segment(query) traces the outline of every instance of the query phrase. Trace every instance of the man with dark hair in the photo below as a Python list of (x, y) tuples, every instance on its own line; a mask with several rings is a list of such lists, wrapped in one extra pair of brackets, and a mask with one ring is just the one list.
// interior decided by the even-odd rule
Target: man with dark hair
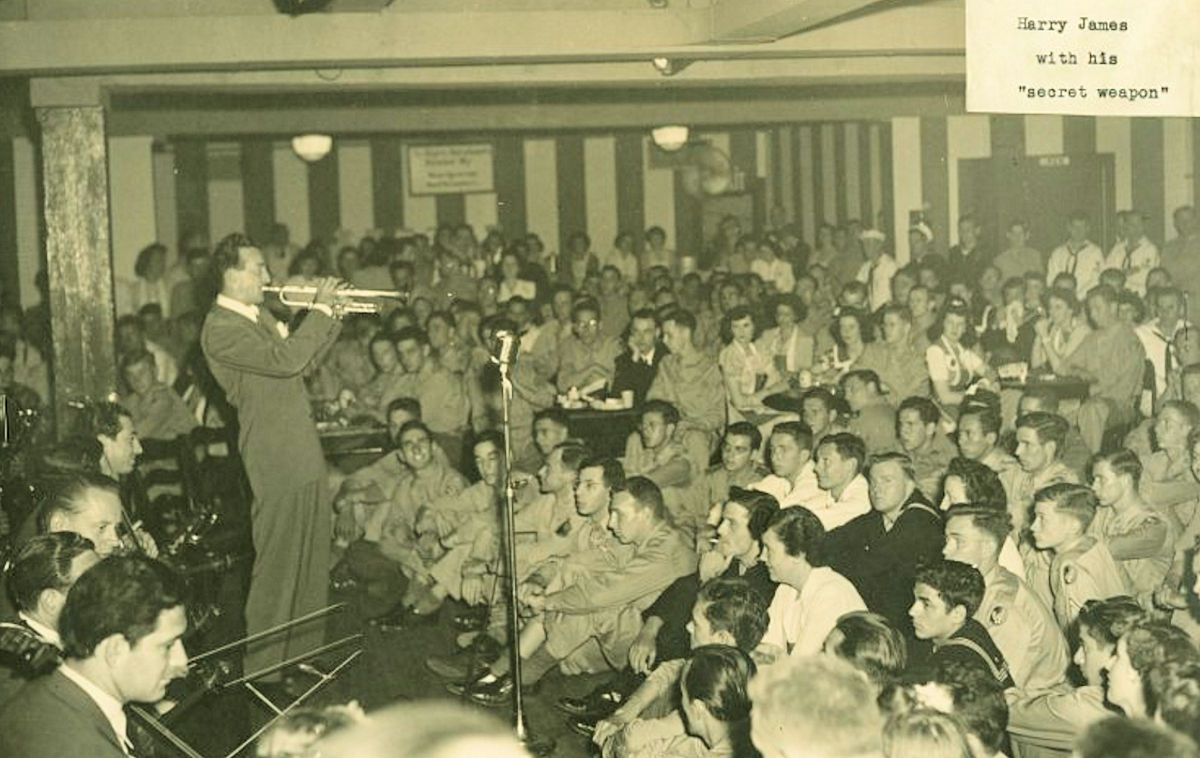
[(673, 520), (680, 528), (694, 532), (707, 515), (708, 503), (697, 502), (700, 498), (700, 485), (704, 482), (687, 454), (676, 433), (681, 420), (679, 411), (672, 404), (660, 399), (649, 399), (641, 408), (639, 430), (630, 434), (626, 444), (624, 462), (626, 473), (631, 476), (643, 476), (653, 481), (662, 491)]
[(895, 450), (899, 448), (896, 433), (896, 410), (882, 393), (879, 376), (872, 370), (861, 369), (849, 372), (840, 379), (842, 393), (852, 413), (848, 426), (849, 431), (861, 437), (871, 453), (881, 453)]
[(669, 352), (661, 340), (661, 331), (654, 311), (647, 308), (632, 313), (628, 327), (627, 350), (616, 357), (610, 395), (619, 397), (626, 390), (634, 392), (634, 406), (642, 404), (656, 376), (659, 364)]
[(811, 430), (814, 442), (818, 442), (826, 436), (836, 432), (848, 431), (844, 416), (847, 409), (842, 401), (837, 398), (826, 387), (815, 387), (803, 393), (800, 401), (801, 419)]
[(179, 369), (176, 361), (165, 348), (147, 338), (142, 321), (137, 315), (127, 314), (118, 318), (116, 323), (117, 351), (119, 356), (144, 350), (154, 354), (157, 378), (165, 385), (172, 386), (178, 377)]
[(110, 557), (82, 574), (69, 593), (58, 621), (67, 661), (54, 673), (26, 685), (0, 714), (0, 754), (30, 758), (59, 758), (63, 756), (93, 756), (97, 758), (124, 758), (131, 754), (123, 705), (132, 702), (154, 703), (162, 699), (170, 681), (186, 674), (187, 657), (181, 639), (188, 626), (181, 583), (164, 565), (140, 556)]
[(37, 515), (38, 532), (73, 532), (90, 540), (97, 554), (102, 558), (108, 557), (122, 545), (119, 530), (124, 520), (123, 509), (116, 484), (110, 478), (95, 474), (81, 474), (65, 482), (51, 498), (41, 505)]
[(879, 310), (880, 338), (866, 345), (855, 365), (856, 369), (869, 370), (875, 372), (891, 400), (917, 395), (923, 396), (929, 393), (929, 376), (923, 360), (924, 348), (916, 349), (920, 339), (913, 328), (911, 311), (901, 302), (892, 302)]
[(984, 625), (1009, 664), (1014, 681), (1022, 690), (1041, 690), (1064, 684), (1070, 658), (1065, 640), (1055, 621), (1052, 611), (1022, 580), (999, 563), (1001, 549), (1010, 533), (1010, 521), (1006, 511), (983, 505), (952, 505), (946, 514), (944, 555), (947, 559), (963, 562), (976, 568), (984, 577), (986, 591), (974, 618)]
[(777, 424), (772, 431), (770, 442), (770, 461), (772, 473), (752, 486), (756, 489), (769, 493), (779, 501), (780, 507), (809, 504), (825, 497), (818, 483), (813, 457), (813, 446), (814, 440), (811, 430), (803, 422), (790, 421)]
[(868, 474), (872, 510), (829, 532), (825, 544), (830, 567), (853, 582), (868, 608), (882, 615), (908, 637), (912, 638), (912, 627), (907, 612), (913, 601), (912, 594), (914, 572), (919, 564), (937, 557), (943, 545), (941, 516), (917, 487), (908, 458), (901, 453), (885, 453), (871, 458)]
[(732, 423), (727, 427), (721, 443), (721, 462), (710, 468), (704, 478), (705, 503), (712, 509), (725, 501), (732, 487), (747, 488), (759, 482), (769, 473), (755, 460), (762, 441), (762, 435), (756, 426), (744, 421)]
[(1145, 351), (1131, 327), (1120, 319), (1117, 312), (1117, 292), (1105, 285), (1098, 285), (1087, 294), (1087, 309), (1094, 328), (1067, 360), (1067, 372), (1088, 382), (1090, 386), (1089, 396), (1080, 407), (1078, 425), (1085, 441), (1092, 453), (1099, 453), (1105, 429), (1131, 420), (1142, 385)]
[(663, 339), (670, 352), (661, 362), (654, 380), (647, 394), (647, 399), (663, 399), (678, 408), (681, 419), (677, 433), (696, 472), (707, 471), (710, 455), (726, 416), (726, 398), (725, 387), (717, 361), (698, 349), (694, 341), (696, 319), (690, 312), (676, 308), (663, 318)]
[(941, 478), (950, 460), (956, 456), (954, 446), (939, 429), (940, 413), (933, 401), (926, 397), (908, 397), (902, 402), (896, 416), (897, 437), (904, 452), (909, 456), (918, 487), (932, 501), (940, 500)]
[(535, 473), (545, 464), (552, 450), (559, 444), (567, 440), (569, 436), (569, 420), (563, 409), (554, 407), (537, 410), (533, 417), (531, 442), (524, 451), (514, 451), (517, 457), (513, 465), (515, 471)]
[[(263, 307), (263, 287), (272, 280), (261, 250), (244, 234), (230, 234), (218, 244), (212, 260), (222, 289), (202, 328), (201, 345), (213, 374), (240, 416), (239, 449), (253, 493), (252, 528), (256, 557), (246, 609), (247, 633), (254, 634), (325, 606), (329, 579), (330, 493), (326, 478), (327, 467), (311, 416), (311, 406), (302, 376), (335, 340), (340, 329), (339, 282), (329, 277), (317, 281), (312, 308), (293, 334)], [(311, 624), (248, 647), (245, 668), (254, 671), (315, 648), (323, 638), (322, 624)]]
[(998, 474), (1003, 473), (1018, 466), (1017, 460), (998, 445), (1001, 428), (1000, 414), (992, 408), (981, 405), (976, 406), (964, 405), (958, 417), (956, 438), (959, 453), (965, 458), (978, 461), (987, 466)]
[(949, 282), (976, 282), (980, 272), (991, 263), (993, 252), (981, 243), (982, 226), (972, 214), (965, 214), (959, 217), (957, 226), (958, 234), (958, 243), (947, 250), (946, 259)]
[(607, 385), (613, 381), (615, 361), (622, 351), (620, 344), (615, 338), (602, 333), (600, 307), (593, 298), (583, 298), (575, 303), (571, 313), (573, 333), (560, 344), (557, 384), (559, 391), (564, 393), (573, 387), (581, 391), (596, 384)]
[(817, 446), (815, 472), (822, 496), (804, 505), (817, 516), (827, 530), (835, 528), (870, 510), (870, 500), (868, 483), (862, 473), (866, 460), (866, 448), (861, 438), (849, 433), (840, 432), (824, 437)]
[(17, 624), (26, 628), (29, 635), (47, 646), (47, 654), (28, 660), (9, 651), (0, 651), (0, 710), (23, 683), (52, 669), (59, 661), (52, 651), (61, 651), (63, 645), (57, 624), (69, 590), (81, 575), (100, 560), (90, 540), (71, 532), (57, 532), (33, 537), (19, 549), (8, 568), (7, 587), (17, 612)]
[(946, 661), (956, 660), (986, 667), (994, 680), (1006, 689), (1015, 686), (1004, 658), (987, 631), (975, 618), (985, 592), (985, 581), (978, 570), (964, 563), (942, 559), (918, 567), (915, 575), (914, 602), (910, 611), (917, 639), (932, 641), (934, 650), (929, 663), (936, 666)]
[(158, 380), (155, 373), (155, 358), (148, 350), (124, 354), (120, 361), (120, 373), (130, 392), (122, 398), (123, 405), (128, 408), (135, 431), (140, 438), (163, 440), (172, 440), (181, 435), (188, 433), (197, 426), (197, 421), (182, 398), (171, 388)]
[[(610, 669), (610, 661), (624, 661), (641, 622), (641, 614), (672, 581), (695, 570), (696, 558), (683, 535), (670, 524), (660, 489), (646, 477), (633, 477), (612, 494), (609, 527), (620, 546), (605, 545), (567, 557), (545, 584), (525, 582), (521, 600), (527, 611), (519, 642), (525, 681), (532, 685), (557, 664), (564, 673), (595, 672)], [(466, 686), (472, 700), (489, 706), (508, 701), (513, 683), (508, 673), (508, 657), (502, 657), (482, 676)], [(614, 549), (625, 558), (614, 567), (612, 557)]]
[(467, 428), (470, 404), (462, 375), (448, 370), (432, 353), (426, 333), (414, 327), (407, 327), (396, 334), (394, 339), (398, 356), (404, 371), (404, 379), (398, 383), (396, 395), (417, 398), (423, 410), (422, 419), (452, 464), (458, 466), (464, 434)]
[[(1059, 451), (1059, 460), (1081, 480), (1086, 478), (1092, 455), (1077, 426), (1069, 426)], [(1028, 413), (1041, 412), (1060, 415), (1060, 399), (1053, 388), (1043, 387), (1036, 387), (1025, 390), (1018, 401), (1017, 420)], [(1002, 447), (1015, 449), (1015, 430), (1008, 434), (1010, 444), (1003, 444)]]
[(1008, 498), (1008, 508), (1013, 524), (1013, 532), (1020, 538), (1030, 521), (1030, 512), (1036, 492), (1053, 484), (1079, 482), (1075, 472), (1062, 463), (1060, 459), (1068, 427), (1067, 421), (1057, 414), (1042, 412), (1032, 412), (1018, 418), (1016, 433), (1016, 456), (1019, 466), (1002, 475), (1001, 480)]

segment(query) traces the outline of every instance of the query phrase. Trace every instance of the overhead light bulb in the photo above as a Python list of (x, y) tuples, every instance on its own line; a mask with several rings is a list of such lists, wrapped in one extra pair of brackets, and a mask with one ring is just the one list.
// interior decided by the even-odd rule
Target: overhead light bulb
[(291, 142), (292, 148), (296, 155), (305, 161), (310, 163), (318, 161), (325, 157), (331, 150), (333, 141), (332, 136), (320, 134), (307, 134), (294, 137)]
[(678, 151), (686, 145), (689, 137), (689, 127), (682, 125), (668, 125), (652, 129), (652, 138), (654, 142), (660, 149), (670, 152)]

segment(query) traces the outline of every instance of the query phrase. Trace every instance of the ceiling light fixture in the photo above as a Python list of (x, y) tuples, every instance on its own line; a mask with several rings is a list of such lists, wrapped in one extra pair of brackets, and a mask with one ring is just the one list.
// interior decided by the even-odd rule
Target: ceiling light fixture
[(687, 143), (689, 135), (689, 127), (682, 125), (668, 125), (652, 129), (652, 138), (656, 146), (667, 152), (674, 152), (683, 148)]
[(306, 134), (293, 137), (291, 144), (292, 148), (296, 155), (305, 161), (311, 163), (318, 161), (325, 157), (331, 150), (333, 141), (332, 136), (320, 134)]

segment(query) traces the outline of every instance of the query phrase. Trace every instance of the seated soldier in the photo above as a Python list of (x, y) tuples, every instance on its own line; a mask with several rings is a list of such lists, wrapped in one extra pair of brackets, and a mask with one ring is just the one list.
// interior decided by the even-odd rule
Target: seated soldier
[(826, 554), (826, 532), (819, 519), (802, 506), (780, 510), (772, 519), (763, 535), (764, 559), (772, 579), (779, 583), (769, 607), (770, 622), (763, 641), (763, 656), (772, 659), (812, 655), (820, 651), (825, 639), (843, 614), (867, 609), (851, 581), (822, 563)]
[(948, 560), (959, 561), (975, 568), (982, 574), (985, 584), (984, 596), (974, 616), (985, 627), (1007, 662), (1017, 687), (1030, 690), (1048, 689), (1065, 683), (1069, 661), (1066, 643), (1051, 610), (1019, 577), (1002, 566), (999, 561), (1002, 547), (1010, 534), (1009, 516), (1005, 510), (978, 504), (953, 505), (946, 514), (944, 555)]
[(880, 692), (888, 685), (898, 680), (907, 666), (909, 652), (904, 636), (880, 614), (863, 610), (842, 615), (822, 645), (822, 653), (845, 660), (863, 673)]
[(985, 667), (994, 681), (1006, 689), (1015, 686), (1004, 658), (984, 626), (974, 618), (984, 597), (985, 583), (979, 571), (965, 563), (942, 559), (917, 568), (913, 593), (915, 597), (910, 613), (917, 639), (932, 641), (934, 649), (929, 662), (933, 668), (951, 660)]
[(366, 414), (378, 421), (386, 421), (386, 410), (394, 399), (405, 396), (409, 390), (404, 369), (400, 362), (396, 346), (390, 333), (380, 332), (370, 339), (369, 350), (371, 362), (375, 368), (373, 376), (355, 392), (357, 400), (356, 410)]
[(399, 396), (417, 398), (423, 410), (422, 419), (429, 432), (449, 458), (451, 464), (457, 467), (461, 453), (462, 439), (467, 427), (470, 404), (463, 375), (452, 372), (442, 366), (430, 353), (430, 346), (425, 332), (415, 328), (406, 328), (397, 333), (394, 340), (401, 364), (404, 369), (404, 380), (400, 386)]
[(1059, 483), (1040, 490), (1035, 495), (1034, 510), (1035, 516), (1031, 529), (1033, 544), (1039, 552), (1027, 555), (1026, 564), (1030, 586), (1054, 612), (1060, 627), (1065, 633), (1071, 629), (1079, 610), (1086, 601), (1128, 594), (1126, 579), (1110, 553), (1105, 543), (1089, 535), (1088, 531), (1096, 514), (1097, 498), (1090, 488), (1079, 484)]
[(1079, 427), (1085, 442), (1093, 453), (1099, 452), (1105, 430), (1132, 420), (1137, 397), (1141, 393), (1145, 352), (1133, 329), (1118, 317), (1117, 292), (1102, 283), (1087, 294), (1087, 310), (1095, 329), (1087, 335), (1077, 349), (1067, 359), (1066, 373), (1082, 378), (1091, 385), (1089, 396), (1080, 406)]
[(1001, 422), (999, 413), (986, 406), (965, 404), (960, 411), (957, 423), (956, 441), (959, 453), (962, 457), (980, 462), (999, 474), (1015, 468), (1019, 465), (1016, 459), (999, 446)]
[(762, 441), (762, 435), (755, 426), (746, 422), (737, 422), (727, 427), (721, 444), (721, 463), (710, 468), (704, 478), (705, 503), (715, 509), (727, 500), (732, 487), (747, 488), (761, 481), (768, 473), (756, 461)]
[(829, 532), (826, 539), (826, 552), (830, 567), (853, 583), (869, 609), (880, 614), (909, 638), (913, 635), (907, 612), (912, 603), (913, 575), (918, 564), (939, 556), (943, 543), (941, 516), (917, 487), (908, 458), (901, 453), (883, 453), (872, 458), (868, 470), (872, 510)]
[(902, 402), (896, 416), (897, 435), (903, 451), (909, 456), (919, 489), (932, 501), (941, 501), (940, 487), (942, 475), (951, 459), (955, 457), (955, 447), (939, 429), (940, 413), (930, 398), (908, 397)]
[(1100, 507), (1089, 528), (1089, 534), (1103, 541), (1127, 577), (1131, 594), (1138, 596), (1149, 595), (1161, 585), (1171, 565), (1174, 556), (1177, 533), (1171, 519), (1148, 504), (1139, 493), (1139, 481), (1142, 475), (1142, 464), (1132, 451), (1123, 449), (1095, 457), (1092, 468), (1094, 478), (1092, 486)]
[[(420, 421), (420, 404), (415, 398), (397, 398), (388, 404), (386, 411), (388, 442), (390, 449), (373, 462), (344, 478), (339, 484), (333, 503), (334, 510), (337, 515), (334, 530), (338, 540), (347, 544), (361, 536), (364, 525), (372, 511), (388, 500), (403, 476), (409, 471), (400, 446), (400, 431), (408, 421)], [(440, 450), (434, 450), (435, 455), (442, 454)]]
[(158, 381), (154, 365), (154, 356), (145, 350), (126, 354), (121, 358), (121, 374), (131, 393), (122, 398), (124, 406), (129, 410), (137, 434), (144, 439), (173, 439), (189, 432), (198, 425), (188, 407), (172, 388)]
[[(614, 546), (614, 539), (608, 529), (611, 496), (614, 489), (624, 486), (625, 476), (620, 463), (610, 458), (591, 456), (576, 442), (568, 442), (555, 450), (541, 475), (547, 498), (557, 507), (561, 502), (572, 510), (556, 527), (537, 533), (528, 510), (518, 512), (515, 526), (518, 537), (517, 554), (518, 581), (542, 585), (557, 572), (560, 564), (575, 555)], [(463, 595), (478, 598), (495, 597), (493, 583), (502, 575), (500, 525), (494, 519), (480, 528), (463, 571)], [(427, 659), (426, 667), (440, 676), (459, 682), (480, 675), (479, 667), (491, 662), (499, 655), (498, 647), (487, 640), (505, 639), (508, 614), (492, 612), (490, 627), (461, 654)], [(482, 629), (481, 618), (455, 617), (455, 626), (465, 631)], [(559, 517), (557, 510), (551, 512), (550, 524)], [(527, 541), (531, 536), (537, 539), (531, 544)], [(500, 597), (498, 603), (506, 603), (506, 598)]]
[(639, 431), (629, 434), (623, 462), (626, 473), (631, 476), (644, 476), (654, 482), (662, 491), (669, 512), (676, 525), (693, 534), (707, 516), (707, 504), (701, 510), (697, 490), (702, 482), (677, 434), (680, 422), (679, 412), (672, 404), (660, 399), (650, 399), (641, 407)]
[[(466, 486), (466, 480), (445, 461), (434, 454), (432, 434), (421, 421), (410, 421), (401, 427), (399, 437), (402, 458), (408, 468), (386, 502), (374, 509), (363, 525), (361, 538), (350, 544), (345, 556), (348, 572), (365, 585), (367, 598), (371, 601), (366, 612), (370, 617), (392, 609), (396, 612), (387, 616), (387, 623), (398, 623), (408, 613), (407, 623), (431, 623), (437, 617), (429, 611), (440, 603), (421, 582), (411, 580), (425, 574), (425, 562), (433, 553), (434, 539), (417, 534), (419, 510), (444, 497), (461, 492)], [(409, 578), (408, 588), (402, 597), (397, 598), (402, 576)]]
[(861, 472), (866, 458), (866, 451), (862, 439), (850, 433), (836, 433), (824, 437), (817, 445), (815, 471), (822, 496), (806, 504), (807, 508), (819, 518), (826, 529), (833, 529), (870, 510), (869, 487)]
[(924, 350), (914, 350), (912, 316), (906, 305), (890, 303), (879, 310), (880, 333), (882, 338), (867, 344), (855, 365), (857, 369), (874, 371), (892, 401), (912, 396), (927, 396), (929, 392), (929, 375), (923, 358)]
[[(1073, 425), (1069, 425), (1059, 452), (1059, 458), (1065, 466), (1074, 472), (1080, 481), (1085, 478), (1092, 454), (1077, 427)], [(1022, 394), (1018, 402), (1017, 419), (1027, 414), (1039, 411), (1059, 415), (1060, 400), (1052, 388), (1030, 389)], [(1015, 449), (1016, 441), (1012, 440), (1006, 446), (1011, 449)]]
[(560, 392), (565, 393), (573, 387), (581, 391), (598, 383), (602, 391), (613, 381), (615, 360), (623, 352), (617, 338), (602, 333), (600, 307), (593, 298), (584, 298), (574, 303), (571, 314), (574, 332), (559, 345), (559, 361), (557, 377), (557, 387)]
[(779, 501), (781, 508), (802, 505), (812, 508), (813, 504), (825, 501), (825, 493), (819, 488), (813, 457), (813, 436), (804, 422), (785, 422), (775, 426), (770, 439), (770, 463), (773, 473), (752, 486), (756, 489), (769, 493)]
[(83, 573), (69, 592), (58, 622), (66, 660), (54, 673), (28, 683), (0, 714), (0, 755), (33, 758), (58, 758), (62, 756), (90, 756), (96, 758), (125, 758), (132, 754), (122, 706), (132, 702), (154, 703), (162, 700), (170, 681), (186, 674), (187, 657), (181, 639), (188, 626), (180, 581), (163, 565), (143, 556), (110, 557)]
[[(534, 686), (555, 665), (568, 674), (609, 669), (609, 661), (624, 661), (641, 624), (641, 614), (672, 581), (695, 570), (696, 558), (683, 535), (670, 525), (660, 489), (646, 477), (632, 477), (613, 495), (609, 526), (619, 545), (606, 544), (574, 555), (558, 563), (553, 572), (538, 573), (539, 583), (525, 583), (521, 600), (526, 607), (526, 622), (520, 632), (519, 646), (525, 680)], [(473, 701), (491, 706), (508, 701), (513, 683), (508, 671), (509, 660), (505, 656), (489, 666), (485, 674), (464, 686)]]
[(1042, 412), (1031, 412), (1018, 418), (1016, 436), (1017, 441), (1016, 456), (1020, 467), (1011, 470), (1000, 477), (1008, 499), (1008, 508), (1013, 524), (1013, 531), (1019, 542), (1024, 539), (1024, 533), (1029, 523), (1031, 506), (1036, 492), (1054, 484), (1079, 482), (1076, 473), (1063, 464), (1060, 457), (1068, 424), (1060, 415)]
[(1187, 441), (1192, 430), (1200, 426), (1200, 410), (1190, 402), (1179, 400), (1163, 402), (1154, 418), (1153, 432), (1157, 447), (1156, 451), (1140, 454), (1143, 471), (1139, 487), (1141, 495), (1153, 507), (1179, 524), (1183, 510), (1200, 495), (1200, 484), (1191, 476), (1189, 450)]
[(801, 398), (801, 419), (811, 429), (814, 442), (818, 442), (828, 435), (838, 432), (848, 431), (845, 415), (847, 410), (844, 404), (827, 389), (823, 387), (814, 387), (803, 394)]
[(688, 455), (694, 471), (699, 472), (707, 470), (710, 457), (718, 435), (724, 425), (726, 409), (725, 388), (717, 363), (696, 347), (693, 337), (696, 326), (695, 316), (686, 311), (677, 309), (669, 312), (663, 319), (664, 342), (671, 353), (660, 362), (657, 374), (647, 394), (647, 398), (665, 400), (679, 410), (680, 420), (677, 434)]
[(532, 441), (524, 450), (513, 449), (517, 457), (513, 465), (514, 472), (529, 474), (538, 472), (546, 462), (552, 450), (559, 444), (567, 440), (569, 436), (567, 415), (561, 408), (551, 407), (534, 412), (532, 426)]
[[(17, 551), (7, 572), (7, 586), (17, 612), (16, 626), (24, 627), (25, 633), (17, 637), (21, 644), (6, 645), (6, 649), (0, 650), (0, 711), (23, 683), (50, 671), (59, 663), (63, 644), (58, 628), (59, 617), (68, 592), (81, 575), (100, 560), (89, 540), (72, 532), (56, 532), (33, 537)], [(29, 643), (28, 656), (21, 654), (24, 643)]]
[(1117, 642), (1136, 621), (1142, 618), (1145, 612), (1132, 597), (1119, 596), (1105, 600), (1091, 600), (1084, 604), (1077, 617), (1077, 633), (1078, 647), (1073, 659), (1083, 675), (1084, 686), (1073, 687), (1065, 683), (1047, 691), (1028, 689), (1009, 693), (1009, 731), (1015, 743), (1058, 748), (1068, 752), (1073, 742), (1086, 727), (1112, 713), (1106, 705), (1104, 687), (1106, 673), (1116, 652)]
[[(766, 602), (743, 579), (718, 579), (710, 580), (701, 587), (689, 612), (688, 631), (689, 650), (683, 656), (665, 661), (649, 673), (644, 683), (614, 712), (595, 726), (593, 740), (607, 756), (620, 744), (624, 749), (621, 755), (674, 754), (664, 749), (662, 743), (685, 735), (685, 722), (682, 713), (670, 705), (682, 675), (695, 651), (705, 646), (724, 645), (737, 648), (747, 655), (751, 654), (761, 641), (768, 622)], [(658, 712), (667, 711), (664, 715), (655, 716), (656, 704)], [(645, 752), (657, 747), (653, 753)]]
[(614, 679), (606, 682), (584, 698), (563, 698), (558, 703), (559, 709), (575, 718), (570, 723), (575, 731), (589, 735), (597, 718), (606, 716), (642, 682), (656, 664), (685, 657), (689, 649), (688, 629), (692, 611), (702, 584), (719, 579), (739, 579), (762, 598), (764, 615), (766, 600), (773, 596), (776, 586), (761, 558), (761, 536), (771, 518), (779, 510), (776, 501), (768, 494), (735, 487), (721, 507), (717, 541), (714, 548), (702, 553), (698, 572), (676, 579), (643, 614), (643, 626), (630, 648), (629, 667)]
[[(507, 405), (512, 450), (525, 451), (533, 448), (532, 429), (537, 412), (554, 406), (555, 390), (552, 383), (542, 378), (533, 361), (518, 359), (510, 365), (507, 375), (511, 390)], [(486, 349), (475, 348), (477, 358), (464, 376), (469, 389), (472, 427), (476, 432), (502, 427), (504, 422), (504, 398), (503, 373), (498, 363), (494, 362)], [(515, 325), (507, 319), (490, 317), (480, 325), (482, 343), (490, 345), (498, 344), (497, 334), (505, 332), (515, 335)]]
[(848, 430), (862, 438), (870, 452), (879, 453), (896, 450), (899, 446), (896, 435), (896, 410), (883, 395), (878, 375), (869, 370), (857, 370), (846, 373), (839, 381), (845, 401), (853, 414), (848, 423)]

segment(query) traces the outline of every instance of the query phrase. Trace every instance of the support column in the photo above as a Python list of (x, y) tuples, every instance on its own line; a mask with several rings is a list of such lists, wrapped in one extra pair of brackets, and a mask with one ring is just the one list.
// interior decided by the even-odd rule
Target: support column
[(54, 405), (62, 432), (67, 415), (67, 401), (83, 397), (100, 400), (116, 390), (113, 285), (104, 108), (92, 106), (37, 107), (37, 117), (41, 127), (47, 267), (49, 276), (51, 321), (54, 350)]

